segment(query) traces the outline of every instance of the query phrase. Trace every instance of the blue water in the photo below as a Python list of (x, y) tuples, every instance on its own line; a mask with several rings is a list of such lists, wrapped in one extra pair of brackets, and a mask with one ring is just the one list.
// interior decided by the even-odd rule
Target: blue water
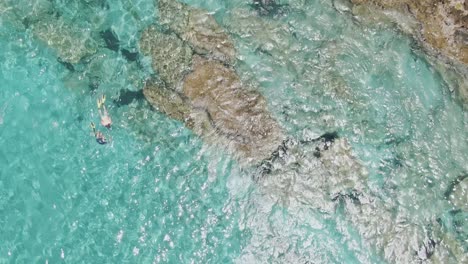
[[(151, 0), (93, 1), (4, 1), (0, 3), (0, 176), (0, 263), (374, 263), (399, 262), (384, 252), (386, 247), (374, 243), (357, 220), (339, 209), (332, 212), (319, 207), (285, 205), (252, 180), (252, 170), (240, 167), (229, 154), (206, 144), (181, 123), (153, 110), (148, 103), (140, 100), (119, 107), (115, 102), (121, 90), (138, 91), (152, 73), (150, 57), (130, 62), (120, 53), (108, 49), (98, 33), (111, 27), (119, 39), (122, 48), (138, 52), (139, 34), (149, 25), (157, 22), (156, 4)], [(414, 42), (392, 25), (368, 25), (355, 20), (350, 13), (340, 13), (327, 1), (280, 1), (289, 5), (283, 16), (259, 17), (251, 8), (248, 1), (207, 1), (191, 0), (186, 3), (209, 11), (232, 36), (238, 52), (236, 68), (243, 80), (258, 89), (268, 101), (270, 111), (291, 138), (301, 138), (335, 130), (350, 143), (354, 154), (368, 172), (366, 187), (368, 193), (397, 216), (389, 221), (398, 227), (399, 218), (416, 227), (438, 222), (445, 237), (436, 243), (450, 247), (453, 262), (467, 259), (467, 206), (460, 208), (450, 203), (443, 195), (453, 180), (466, 173), (468, 116), (450, 92), (442, 76), (433, 68)], [(81, 61), (72, 63), (74, 71), (56, 60), (61, 49), (41, 39), (33, 26), (27, 26), (24, 17), (34, 21), (60, 21), (85, 39), (83, 48), (90, 51)], [(89, 127), (90, 122), (100, 123), (95, 100), (104, 93), (115, 126), (110, 130), (99, 127), (112, 141), (103, 146), (96, 143)], [(90, 88), (90, 80), (98, 81), (100, 87)]]

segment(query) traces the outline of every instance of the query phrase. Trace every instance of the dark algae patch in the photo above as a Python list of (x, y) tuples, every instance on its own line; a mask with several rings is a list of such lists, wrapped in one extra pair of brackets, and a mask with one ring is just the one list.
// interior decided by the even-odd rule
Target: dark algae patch
[(111, 29), (107, 29), (107, 30), (100, 32), (100, 36), (101, 36), (105, 43), (107, 48), (114, 51), (119, 51), (120, 46), (120, 42), (117, 36), (113, 30)]
[(114, 104), (115, 103), (117, 107), (128, 105), (132, 103), (133, 101), (137, 101), (144, 100), (145, 98), (142, 90), (135, 91), (127, 90), (121, 89), (123, 90), (120, 90), (118, 99), (114, 100)]

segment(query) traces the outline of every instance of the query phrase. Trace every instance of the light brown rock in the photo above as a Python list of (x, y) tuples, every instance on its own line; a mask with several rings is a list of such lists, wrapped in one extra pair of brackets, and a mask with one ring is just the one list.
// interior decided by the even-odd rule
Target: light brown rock
[(181, 95), (175, 91), (165, 87), (164, 83), (158, 82), (152, 78), (146, 82), (143, 92), (146, 99), (159, 111), (175, 119), (186, 123), (190, 115), (191, 107), (190, 103), (183, 99)]
[(227, 67), (218, 61), (207, 60), (197, 56), (194, 60), (193, 71), (186, 76), (182, 84), (183, 90), (178, 92), (171, 86), (167, 86), (162, 82), (158, 82), (153, 79), (147, 82), (144, 89), (145, 98), (159, 111), (173, 118), (182, 122), (196, 134), (202, 137), (211, 144), (224, 146), (244, 163), (249, 165), (253, 165), (268, 157), (281, 143), (283, 136), (281, 129), (274, 119), (269, 114), (265, 100), (259, 93), (247, 90), (243, 85), (235, 71)]
[[(202, 136), (207, 142), (225, 147), (245, 164), (253, 165), (268, 157), (281, 143), (283, 136), (281, 128), (269, 114), (265, 100), (259, 93), (247, 90), (234, 70), (223, 63), (233, 63), (235, 59), (235, 48), (229, 37), (210, 14), (205, 11), (175, 1), (163, 0), (159, 2), (159, 18), (162, 25), (167, 27), (169, 33), (163, 33), (157, 26), (152, 26), (143, 32), (140, 42), (140, 47), (143, 53), (152, 58), (152, 67), (159, 75), (162, 82), (158, 82), (153, 79), (147, 82), (143, 93), (147, 99), (155, 108), (169, 116), (182, 122), (196, 134)], [(198, 56), (191, 56), (196, 52)]]
[(247, 160), (258, 162), (268, 157), (280, 144), (283, 138), (281, 129), (274, 119), (268, 114), (266, 103), (263, 96), (255, 92), (246, 90), (235, 71), (225, 66), (219, 62), (206, 60), (198, 57), (194, 63), (194, 71), (187, 76), (183, 85), (183, 93), (189, 98), (192, 103), (193, 107), (198, 108), (206, 109), (218, 134), (228, 140), (234, 149), (240, 151)]
[(163, 33), (153, 25), (143, 32), (140, 41), (140, 48), (143, 53), (144, 54), (152, 58), (152, 67), (154, 71), (158, 73), (160, 77), (168, 86), (175, 87), (183, 78), (185, 73), (189, 71), (191, 66), (192, 51), (188, 45), (187, 45), (174, 34), (167, 34)]

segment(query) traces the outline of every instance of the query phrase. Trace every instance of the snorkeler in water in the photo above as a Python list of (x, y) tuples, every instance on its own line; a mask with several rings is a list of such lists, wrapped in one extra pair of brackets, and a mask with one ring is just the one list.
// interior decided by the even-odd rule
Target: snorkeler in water
[(90, 125), (92, 129), (96, 139), (97, 143), (98, 143), (102, 145), (107, 144), (107, 141), (105, 137), (102, 133), (102, 132), (96, 130), (95, 125), (92, 121)]
[[(101, 98), (97, 100), (98, 111), (101, 119), (101, 124), (107, 128), (111, 128), (112, 121), (109, 115), (105, 105), (105, 99), (107, 98), (103, 94)], [(102, 111), (101, 109), (102, 106)]]

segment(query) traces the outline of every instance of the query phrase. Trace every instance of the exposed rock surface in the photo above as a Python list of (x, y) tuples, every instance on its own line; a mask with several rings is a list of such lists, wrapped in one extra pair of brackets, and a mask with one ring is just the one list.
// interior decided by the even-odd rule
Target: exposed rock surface
[[(414, 18), (419, 25), (413, 25), (411, 31), (420, 40), (431, 48), (436, 50), (435, 54), (440, 53), (454, 61), (464, 64), (460, 70), (465, 80), (457, 85), (457, 92), (466, 105), (468, 102), (468, 86), (466, 83), (468, 79), (468, 71), (466, 67), (468, 63), (468, 2), (461, 0), (440, 1), (438, 0), (421, 0), (417, 1), (407, 0), (388, 0), (384, 1), (368, 0), (350, 0), (355, 4), (354, 13), (362, 13), (362, 5), (370, 5), (387, 11), (392, 10)], [(453, 64), (449, 61), (448, 64)]]

